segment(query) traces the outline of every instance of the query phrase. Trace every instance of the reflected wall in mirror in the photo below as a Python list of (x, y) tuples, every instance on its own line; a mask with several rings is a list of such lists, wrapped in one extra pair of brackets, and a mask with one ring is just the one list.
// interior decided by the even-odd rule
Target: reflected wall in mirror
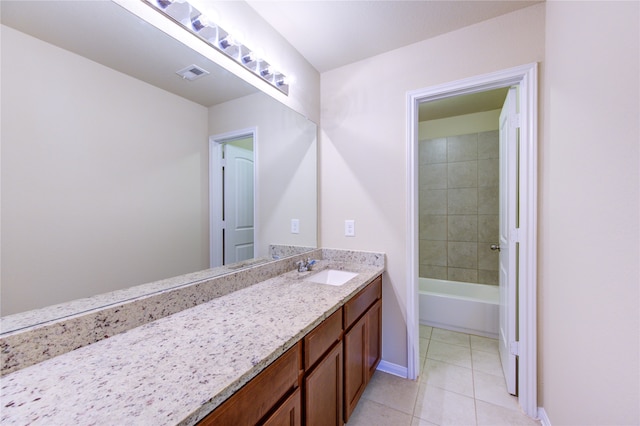
[[(48, 1), (40, 2), (2, 1), (1, 164), (1, 305), (3, 316), (209, 268), (210, 263), (209, 136), (252, 127), (257, 129), (255, 144), (256, 256), (268, 256), (269, 243), (316, 247), (316, 125), (110, 1)], [(174, 73), (193, 63), (209, 71), (210, 75), (194, 81), (185, 81)], [(290, 220), (300, 219), (300, 234), (291, 234)]]

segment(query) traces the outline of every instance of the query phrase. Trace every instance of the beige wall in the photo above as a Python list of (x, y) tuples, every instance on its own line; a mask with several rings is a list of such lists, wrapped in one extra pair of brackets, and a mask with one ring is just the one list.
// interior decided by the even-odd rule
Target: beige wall
[[(407, 91), (542, 60), (544, 56), (544, 5), (541, 4), (513, 13), (321, 74), (322, 128), (320, 146), (321, 194), (321, 243), (322, 247), (351, 248), (387, 252), (387, 271), (384, 277), (384, 294), (383, 357), (385, 361), (407, 367), (406, 327), (407, 261), (406, 208), (408, 201), (406, 190), (406, 101)], [(344, 219), (355, 219), (356, 237), (344, 237)]]
[(207, 115), (206, 108), (16, 31), (2, 25), (2, 87), (1, 145), (2, 247), (1, 283), (3, 315), (126, 287), (205, 268), (208, 264)]
[[(263, 94), (259, 93), (218, 105), (209, 109), (209, 128), (211, 136), (249, 128), (257, 127), (257, 138), (255, 157), (257, 162), (256, 185), (256, 196), (258, 256), (268, 256), (268, 244), (279, 244), (317, 247), (317, 126), (306, 118)], [(300, 224), (300, 234), (290, 233), (290, 219), (298, 219)]]
[(640, 425), (640, 365), (639, 224), (639, 104), (640, 2), (563, 2), (549, 1), (546, 7), (546, 63), (544, 75), (544, 102), (541, 109), (545, 123), (540, 153), (539, 314), (539, 333), (541, 373), (539, 379), (543, 397), (541, 401), (553, 425)]

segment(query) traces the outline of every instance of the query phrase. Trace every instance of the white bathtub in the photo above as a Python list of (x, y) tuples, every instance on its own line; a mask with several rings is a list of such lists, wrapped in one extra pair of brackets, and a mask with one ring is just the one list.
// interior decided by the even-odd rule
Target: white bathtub
[(499, 286), (450, 281), (424, 278), (419, 278), (419, 322), (425, 325), (494, 338), (498, 338), (499, 316)]

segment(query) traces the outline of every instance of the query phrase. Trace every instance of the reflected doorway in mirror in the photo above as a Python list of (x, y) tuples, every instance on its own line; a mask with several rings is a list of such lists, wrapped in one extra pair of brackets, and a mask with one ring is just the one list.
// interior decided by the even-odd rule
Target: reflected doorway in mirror
[(245, 129), (211, 137), (210, 150), (210, 247), (211, 268), (255, 258), (255, 253), (255, 157), (254, 150), (256, 133), (256, 129)]

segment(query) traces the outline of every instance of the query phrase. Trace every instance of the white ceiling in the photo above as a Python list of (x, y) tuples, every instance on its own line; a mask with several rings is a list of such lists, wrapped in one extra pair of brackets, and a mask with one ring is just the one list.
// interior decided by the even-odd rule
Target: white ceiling
[(412, 1), (394, 0), (285, 1), (261, 0), (247, 0), (248, 4), (293, 45), (320, 73), (404, 46), (449, 32), (523, 8), (543, 1), (505, 0), (496, 1), (476, 0), (416, 0)]

